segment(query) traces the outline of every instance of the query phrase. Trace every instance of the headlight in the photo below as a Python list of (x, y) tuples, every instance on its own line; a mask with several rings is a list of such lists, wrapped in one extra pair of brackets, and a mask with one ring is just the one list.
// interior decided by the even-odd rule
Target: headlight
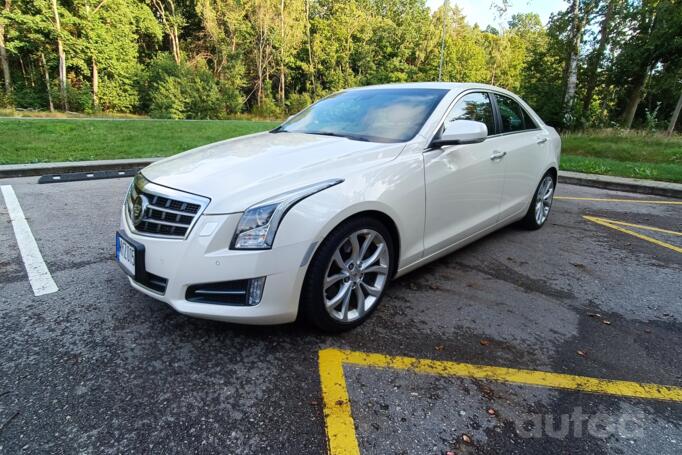
[(284, 216), (293, 205), (307, 197), (325, 189), (343, 182), (343, 179), (333, 179), (300, 188), (274, 197), (261, 202), (247, 209), (243, 214), (237, 226), (232, 243), (232, 249), (270, 249), (280, 223)]

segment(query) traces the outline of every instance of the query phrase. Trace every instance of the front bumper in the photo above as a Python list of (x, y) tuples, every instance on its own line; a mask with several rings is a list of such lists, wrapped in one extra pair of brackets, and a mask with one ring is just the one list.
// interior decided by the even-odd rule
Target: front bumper
[[(180, 313), (202, 318), (248, 324), (275, 324), (291, 322), (296, 319), (299, 303), (300, 291), (307, 265), (304, 260), (313, 241), (293, 244), (266, 250), (251, 251), (245, 250), (230, 250), (229, 245), (241, 214), (213, 215), (201, 215), (187, 238), (183, 240), (151, 237), (137, 234), (130, 229), (123, 209), (121, 215), (121, 231), (129, 238), (145, 246), (145, 271), (167, 280), (165, 292), (159, 293), (129, 277), (130, 284), (140, 292), (167, 303)], [(259, 304), (252, 306), (202, 303), (191, 302), (185, 299), (188, 287), (198, 284), (258, 278), (266, 277), (262, 298)]]

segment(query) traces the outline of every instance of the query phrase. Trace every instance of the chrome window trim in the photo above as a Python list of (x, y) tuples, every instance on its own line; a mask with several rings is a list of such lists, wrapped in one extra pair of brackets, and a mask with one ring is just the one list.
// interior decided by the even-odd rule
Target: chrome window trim
[(426, 143), (425, 150), (430, 150), (430, 145), (435, 138), (450, 113), (457, 103), (465, 96), (471, 93), (479, 93), (496, 94), (508, 97), (518, 103), (521, 107), (533, 120), (537, 126), (537, 128), (496, 134), (487, 136), (486, 140), (490, 138), (495, 138), (513, 134), (526, 133), (536, 131), (543, 131), (543, 129), (540, 125), (544, 124), (534, 112), (528, 110), (524, 102), (514, 95), (512, 96), (506, 93), (489, 88), (470, 88), (459, 93), (451, 102), (431, 133), (424, 136), (430, 138)]
[[(197, 195), (166, 187), (149, 181), (142, 173), (138, 173), (134, 178), (125, 199), (124, 208), (126, 223), (129, 229), (135, 234), (140, 236), (172, 240), (186, 240), (192, 231), (199, 218), (203, 213), (210, 202), (210, 198)], [(138, 231), (130, 218), (130, 213), (129, 206), (131, 202), (130, 196), (133, 186), (137, 190), (145, 193), (170, 199), (182, 202), (196, 204), (200, 207), (196, 214), (187, 213), (186, 216), (193, 216), (192, 222), (188, 225), (187, 230), (184, 236), (168, 235), (150, 233)], [(156, 222), (152, 219), (151, 222)]]

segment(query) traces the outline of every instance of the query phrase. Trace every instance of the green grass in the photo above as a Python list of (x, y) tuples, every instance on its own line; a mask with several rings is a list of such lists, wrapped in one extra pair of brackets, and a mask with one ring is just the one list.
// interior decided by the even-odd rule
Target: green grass
[(580, 133), (569, 133), (562, 136), (563, 150), (560, 169), (570, 171), (644, 179), (667, 181), (682, 183), (682, 137), (678, 135), (671, 137), (667, 137), (660, 134), (615, 130), (599, 130)]
[(137, 158), (168, 156), (205, 144), (269, 129), (277, 125), (277, 122), (240, 120), (211, 121), (132, 120), (0, 119), (0, 164), (10, 164), (67, 161)]
[[(172, 155), (208, 143), (269, 129), (275, 126), (278, 122), (247, 120), (203, 121), (84, 119), (15, 119), (0, 119), (0, 164), (154, 157)], [(608, 129), (566, 134), (562, 136), (563, 148), (561, 168), (570, 171), (676, 182), (682, 183), (682, 136), (677, 135), (670, 138), (657, 134)]]

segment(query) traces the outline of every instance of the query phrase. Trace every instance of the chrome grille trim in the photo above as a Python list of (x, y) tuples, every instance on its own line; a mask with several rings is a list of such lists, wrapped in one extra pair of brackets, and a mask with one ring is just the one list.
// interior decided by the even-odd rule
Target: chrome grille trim
[(149, 181), (139, 172), (135, 177), (126, 196), (125, 209), (125, 215), (128, 226), (134, 233), (144, 236), (171, 239), (186, 239), (199, 217), (210, 202), (208, 198), (165, 187)]

